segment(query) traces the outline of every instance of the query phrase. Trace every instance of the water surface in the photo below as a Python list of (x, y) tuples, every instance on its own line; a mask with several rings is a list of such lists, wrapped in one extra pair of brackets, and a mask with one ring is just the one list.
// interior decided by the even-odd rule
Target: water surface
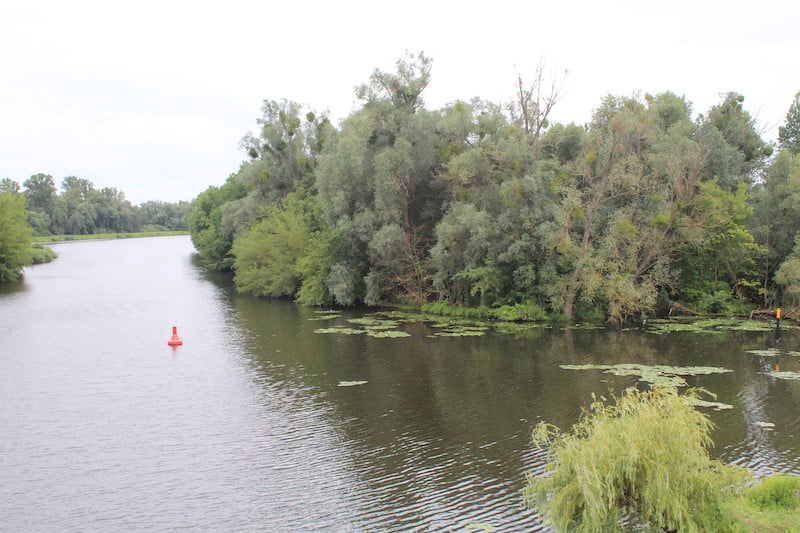
[[(207, 273), (198, 265), (187, 236), (57, 244), (58, 261), (26, 270), (25, 281), (0, 290), (0, 531), (170, 530), (263, 531), (465, 531), (470, 523), (489, 524), (504, 532), (540, 530), (535, 512), (523, 508), (520, 493), (528, 471), (541, 471), (545, 457), (529, 444), (531, 428), (541, 419), (569, 428), (593, 394), (606, 394), (636, 384), (636, 378), (562, 369), (561, 364), (620, 363), (721, 366), (734, 372), (688, 378), (689, 385), (705, 387), (734, 409), (708, 412), (715, 424), (713, 456), (752, 467), (761, 473), (800, 471), (800, 382), (768, 377), (770, 369), (800, 370), (800, 335), (785, 329), (779, 344), (772, 332), (671, 333), (534, 329), (522, 335), (487, 334), (481, 337), (441, 338), (429, 322), (401, 324), (410, 337), (391, 339), (314, 332), (323, 327), (346, 326), (366, 312), (353, 310), (323, 321), (314, 309), (235, 294), (227, 277)], [(185, 344), (175, 349), (166, 346), (174, 324)], [(778, 355), (757, 355), (747, 351), (776, 347)], [(345, 381), (367, 381), (359, 386), (339, 387)]]

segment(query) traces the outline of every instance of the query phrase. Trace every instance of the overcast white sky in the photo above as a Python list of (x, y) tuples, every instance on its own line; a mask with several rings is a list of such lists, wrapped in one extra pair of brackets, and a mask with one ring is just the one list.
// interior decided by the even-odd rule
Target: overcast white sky
[(795, 0), (673, 0), (669, 2), (578, 0), (549, 1), (495, 0), (486, 2), (418, 0), (387, 2), (356, 0), (287, 2), (231, 0), (220, 2), (77, 0), (5, 0), (0, 7), (0, 175), (22, 182), (36, 172), (51, 174), (59, 185), (64, 176), (73, 175), (93, 181), (96, 187), (117, 187), (135, 204), (150, 200), (191, 200), (210, 185), (221, 185), (245, 157), (238, 144), (245, 133), (255, 130), (263, 99), (290, 99), (341, 119), (355, 107), (354, 87), (367, 81), (374, 68), (390, 71), (405, 52), (423, 52), (433, 59), (432, 82), (424, 96), (429, 109), (476, 96), (496, 102), (510, 101), (517, 72), (531, 78), (541, 57), (549, 70), (567, 71), (564, 96), (551, 117), (556, 121), (586, 123), (604, 95), (672, 91), (692, 101), (695, 114), (704, 112), (730, 90), (742, 93), (766, 140), (773, 140), (800, 85), (800, 3)]

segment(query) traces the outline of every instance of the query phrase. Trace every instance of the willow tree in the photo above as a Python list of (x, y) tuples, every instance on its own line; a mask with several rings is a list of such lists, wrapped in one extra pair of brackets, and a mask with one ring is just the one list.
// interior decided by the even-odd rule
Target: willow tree
[(562, 303), (564, 315), (571, 320), (578, 299), (587, 305), (602, 307), (610, 321), (617, 322), (632, 314), (650, 309), (655, 303), (658, 288), (669, 284), (675, 276), (670, 267), (670, 260), (685, 236), (681, 230), (685, 209), (695, 194), (695, 185), (701, 177), (702, 153), (697, 143), (692, 139), (693, 127), (688, 103), (671, 93), (647, 97), (643, 103), (637, 99), (608, 97), (596, 112), (580, 156), (572, 163), (572, 174), (560, 189), (561, 201), (557, 215), (547, 234), (551, 249), (557, 253), (557, 268), (560, 275), (553, 288), (553, 301)]
[(740, 530), (731, 518), (726, 516), (726, 503), (752, 477), (745, 468), (722, 463), (709, 457), (711, 422), (691, 405), (699, 399), (697, 390), (682, 396), (673, 389), (660, 389), (644, 393), (632, 388), (625, 391), (612, 405), (595, 400), (570, 433), (562, 433), (553, 426), (541, 422), (534, 431), (534, 444), (547, 450), (550, 461), (547, 467), (548, 476), (538, 477), (530, 474), (524, 493), (529, 506), (538, 508), (540, 515), (559, 531), (571, 532), (622, 531), (622, 518), (629, 517), (663, 531), (694, 532)]
[(340, 234), (347, 245), (337, 251), (328, 280), (328, 286), (337, 303), (347, 305), (360, 301), (373, 305), (391, 296), (413, 293), (417, 299), (421, 298), (429, 281), (424, 263), (433, 226), (440, 216), (442, 199), (438, 189), (437, 173), (440, 163), (436, 130), (438, 114), (424, 110), (421, 94), (430, 81), (431, 61), (422, 54), (398, 61), (396, 72), (388, 73), (376, 70), (368, 83), (356, 91), (364, 105), (342, 122), (340, 133), (331, 138), (320, 159), (317, 175), (317, 184), (323, 210), (332, 229)]
[[(476, 99), (469, 103), (458, 102), (444, 109), (440, 129), (447, 137), (447, 157), (442, 175), (450, 193), (447, 212), (437, 228), (437, 242), (431, 251), (436, 267), (434, 284), (440, 296), (456, 303), (491, 305), (513, 304), (540, 299), (541, 276), (546, 258), (539, 228), (550, 219), (557, 199), (552, 194), (553, 181), (558, 179), (559, 163), (537, 160), (548, 115), (556, 101), (556, 94), (550, 93), (545, 97), (539, 91), (543, 83), (540, 72), (533, 85), (526, 87), (519, 78), (518, 99), (507, 114), (499, 106)], [(546, 159), (553, 155), (545, 149)]]
[(231, 252), (235, 239), (249, 229), (263, 214), (270, 205), (281, 200), (301, 185), (312, 188), (317, 160), (327, 137), (334, 129), (326, 115), (318, 115), (291, 101), (274, 101), (266, 100), (262, 108), (262, 115), (257, 121), (259, 128), (258, 135), (248, 134), (243, 139), (241, 145), (250, 158), (242, 163), (238, 171), (230, 176), (222, 187), (210, 187), (198, 196), (189, 215), (189, 226), (193, 241), (200, 254), (213, 269), (230, 270), (234, 260)]

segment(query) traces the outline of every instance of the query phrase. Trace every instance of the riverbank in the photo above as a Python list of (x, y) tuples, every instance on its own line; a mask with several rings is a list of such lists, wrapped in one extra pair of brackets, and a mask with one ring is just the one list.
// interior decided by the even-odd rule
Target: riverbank
[(168, 236), (189, 235), (188, 231), (149, 231), (147, 232), (119, 233), (105, 233), (72, 235), (59, 235), (39, 236), (33, 237), (33, 242), (44, 245), (51, 244), (75, 241), (92, 240), (103, 240), (150, 237)]

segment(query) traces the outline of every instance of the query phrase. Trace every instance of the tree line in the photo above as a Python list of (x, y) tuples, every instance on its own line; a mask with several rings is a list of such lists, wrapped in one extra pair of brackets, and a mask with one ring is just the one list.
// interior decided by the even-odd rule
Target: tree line
[(691, 102), (670, 92), (640, 96), (606, 96), (586, 124), (550, 123), (550, 113), (560, 97), (560, 83), (547, 80), (541, 65), (528, 82), (519, 76), (513, 101), (505, 107), (476, 98), (432, 110), (424, 107), (423, 92), (431, 80), (431, 59), (421, 54), (400, 59), (394, 72), (376, 71), (356, 92), (360, 105), (336, 127), (327, 116), (286, 100), (265, 102), (257, 134), (248, 134), (241, 143), (249, 158), (221, 186), (211, 186), (196, 198), (188, 218), (193, 244), (211, 268), (234, 271), (237, 289), (254, 295), (292, 298), (307, 305), (377, 305), (405, 300), (420, 305), (478, 306), (517, 318), (556, 316), (624, 321), (679, 302), (700, 312), (729, 313), (761, 306), (793, 303), (800, 295), (800, 208), (800, 93), (791, 104), (776, 147), (763, 140), (740, 95), (731, 91), (706, 112), (693, 117)]
[(188, 229), (187, 216), (190, 206), (189, 202), (169, 203), (158, 201), (151, 201), (135, 206), (127, 200), (122, 192), (114, 188), (96, 189), (91, 181), (73, 176), (63, 178), (60, 194), (51, 175), (39, 173), (24, 181), (22, 186), (16, 181), (6, 177), (0, 181), (0, 282), (12, 281), (18, 279), (23, 268), (28, 265), (52, 260), (56, 255), (48, 248), (32, 246), (32, 236), (73, 235), (170, 230), (184, 231)]
[(185, 201), (174, 203), (158, 201), (149, 201), (136, 206), (126, 199), (124, 193), (116, 188), (106, 187), (97, 189), (90, 180), (73, 176), (64, 177), (59, 189), (51, 175), (38, 173), (25, 180), (21, 186), (17, 181), (5, 177), (0, 183), (0, 192), (24, 197), (27, 211), (26, 218), (36, 236), (61, 235), (84, 235), (88, 234), (168, 230), (188, 230), (187, 219), (190, 203)]

